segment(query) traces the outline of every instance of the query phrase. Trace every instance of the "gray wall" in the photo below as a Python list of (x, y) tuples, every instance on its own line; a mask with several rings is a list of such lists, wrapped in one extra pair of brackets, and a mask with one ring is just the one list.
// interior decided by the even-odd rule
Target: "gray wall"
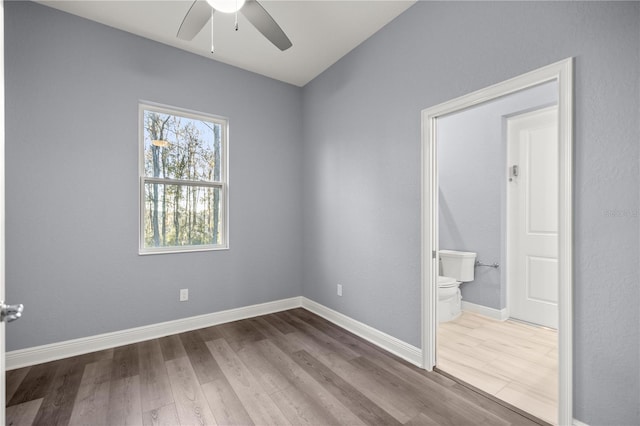
[[(303, 89), (276, 82), (31, 3), (9, 2), (6, 6), (7, 299), (27, 304), (28, 315), (8, 328), (8, 350), (23, 348), (302, 294), (416, 346), (420, 346), (420, 110), (570, 56), (576, 56), (575, 379), (575, 417), (589, 424), (640, 424), (639, 283), (638, 182), (640, 3), (554, 3), (420, 2)], [(231, 127), (231, 250), (222, 252), (141, 257), (137, 255), (137, 99), (144, 99), (229, 116)], [(192, 301), (177, 303), (178, 289), (188, 285)], [(344, 284), (344, 297), (335, 296), (336, 283)]]
[(440, 118), (437, 124), (437, 143), (439, 190), (439, 248), (476, 252), (478, 260), (485, 264), (498, 263), (501, 268), (476, 267), (473, 281), (460, 286), (463, 300), (476, 304), (496, 309), (506, 308), (506, 198), (507, 170), (506, 159), (507, 147), (503, 128), (505, 117), (557, 103), (558, 86), (556, 81), (538, 86)]
[[(26, 304), (25, 316), (6, 330), (8, 351), (301, 295), (301, 266), (301, 93), (300, 89), (29, 2), (7, 2), (5, 7), (6, 55), (6, 299)], [(224, 251), (146, 256), (138, 256), (138, 100), (142, 99), (224, 116), (230, 119), (230, 250)], [(190, 302), (178, 302), (179, 288), (190, 289)]]
[[(639, 149), (640, 3), (539, 2), (419, 2), (305, 87), (303, 92), (304, 136), (304, 296), (420, 347), (420, 110), (568, 57), (575, 57), (575, 306), (574, 405), (576, 418), (591, 425), (640, 424), (639, 259)], [(344, 297), (336, 297), (336, 282), (344, 285)], [(617, 210), (622, 214), (612, 216), (606, 210)]]

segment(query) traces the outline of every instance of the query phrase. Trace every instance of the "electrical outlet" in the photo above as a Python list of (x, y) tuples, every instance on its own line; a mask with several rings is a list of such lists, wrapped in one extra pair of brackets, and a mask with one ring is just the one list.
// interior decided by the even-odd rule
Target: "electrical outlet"
[(189, 297), (189, 293), (188, 289), (180, 289), (180, 293), (179, 298), (180, 301), (188, 301)]
[(342, 296), (342, 286), (341, 284), (337, 284), (337, 294), (338, 296)]

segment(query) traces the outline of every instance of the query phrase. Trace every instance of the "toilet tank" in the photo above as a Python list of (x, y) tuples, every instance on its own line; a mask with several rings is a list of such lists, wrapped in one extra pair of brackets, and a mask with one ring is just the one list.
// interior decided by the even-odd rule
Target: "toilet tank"
[(441, 268), (440, 275), (450, 277), (462, 282), (474, 281), (474, 275), (475, 263), (477, 254), (473, 252), (467, 252), (451, 250), (439, 250), (439, 253), (441, 261)]

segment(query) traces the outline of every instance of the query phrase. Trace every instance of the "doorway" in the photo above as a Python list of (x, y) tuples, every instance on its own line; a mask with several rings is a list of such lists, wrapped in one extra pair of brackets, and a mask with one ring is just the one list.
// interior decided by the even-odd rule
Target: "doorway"
[(422, 111), (423, 145), (422, 247), (423, 327), (423, 367), (431, 371), (436, 365), (436, 343), (438, 327), (437, 304), (438, 298), (437, 289), (439, 237), (438, 218), (439, 204), (438, 165), (437, 158), (438, 120), (446, 116), (526, 89), (553, 81), (557, 82), (558, 107), (558, 167), (557, 261), (557, 271), (552, 273), (557, 279), (558, 325), (558, 424), (571, 424), (572, 420), (572, 348), (571, 344), (572, 328), (572, 202), (572, 101), (573, 97), (572, 78), (572, 58), (565, 60), (430, 108)]
[[(557, 422), (557, 295), (557, 230), (557, 81), (552, 81), (440, 117), (437, 123), (437, 159), (439, 198), (439, 253), (442, 263), (438, 274), (460, 280), (461, 307), (455, 310), (445, 297), (452, 291), (439, 287), (437, 351), (437, 370), (446, 373), (549, 423)], [(450, 270), (458, 263), (450, 260), (444, 265), (445, 249), (472, 253), (479, 263), (468, 262), (464, 271)], [(554, 329), (521, 323), (523, 321), (545, 325)], [(519, 305), (508, 302), (507, 295)]]

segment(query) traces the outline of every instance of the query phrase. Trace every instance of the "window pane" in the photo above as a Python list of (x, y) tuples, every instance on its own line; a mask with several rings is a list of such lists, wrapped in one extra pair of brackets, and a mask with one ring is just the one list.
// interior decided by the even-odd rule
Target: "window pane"
[(180, 246), (215, 245), (222, 244), (221, 189), (216, 187), (210, 187), (145, 183), (144, 222), (144, 248)]
[(221, 177), (222, 139), (222, 125), (217, 122), (196, 119), (144, 110), (144, 172), (146, 177), (156, 177), (185, 180), (212, 181), (220, 181)]

